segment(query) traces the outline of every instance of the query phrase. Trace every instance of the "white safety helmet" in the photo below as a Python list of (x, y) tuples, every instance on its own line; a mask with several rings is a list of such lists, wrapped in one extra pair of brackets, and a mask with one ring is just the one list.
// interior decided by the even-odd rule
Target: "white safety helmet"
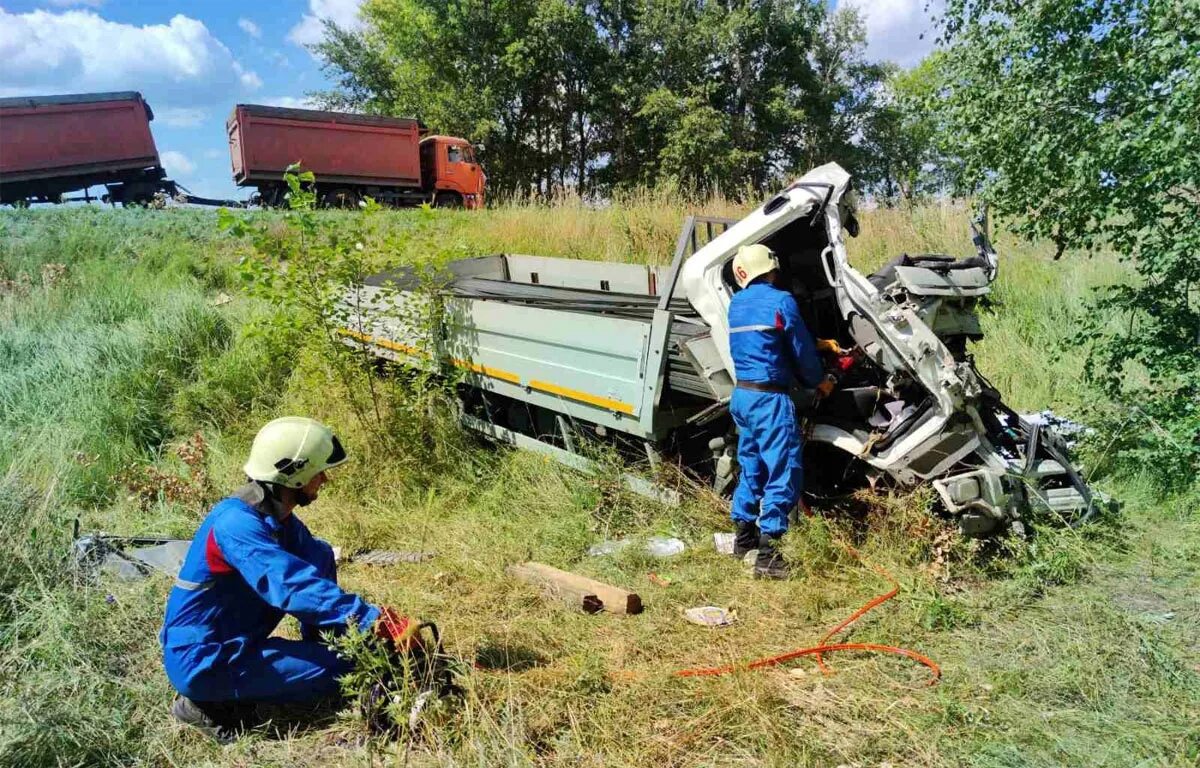
[(761, 244), (740, 246), (733, 260), (733, 275), (740, 289), (744, 288), (754, 279), (771, 271), (779, 268), (779, 262), (772, 250), (766, 246)]
[(296, 489), (301, 488), (321, 472), (344, 463), (348, 457), (339, 440), (328, 427), (313, 419), (301, 417), (284, 417), (273, 420), (262, 427), (254, 439), (244, 471), (250, 479)]

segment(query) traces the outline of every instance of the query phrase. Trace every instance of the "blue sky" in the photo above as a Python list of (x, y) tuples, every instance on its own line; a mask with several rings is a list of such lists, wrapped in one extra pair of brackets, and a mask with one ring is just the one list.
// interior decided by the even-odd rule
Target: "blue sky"
[[(0, 96), (61, 94), (115, 90), (140, 90), (157, 115), (151, 127), (163, 162), (171, 176), (200, 196), (245, 198), (232, 183), (224, 124), (233, 105), (240, 102), (301, 106), (306, 93), (328, 87), (317, 63), (302, 45), (319, 40), (322, 18), (329, 18), (344, 26), (356, 25), (359, 0), (273, 0), (269, 3), (219, 0), (0, 0)], [(929, 34), (923, 42), (917, 36), (929, 27), (923, 0), (835, 0), (861, 8), (867, 21), (870, 55), (908, 65), (916, 62), (930, 49)]]

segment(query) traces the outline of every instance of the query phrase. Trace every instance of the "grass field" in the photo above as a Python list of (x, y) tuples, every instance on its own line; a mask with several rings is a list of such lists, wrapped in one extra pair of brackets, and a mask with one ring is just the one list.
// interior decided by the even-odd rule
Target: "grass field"
[[(929, 491), (867, 497), (868, 526), (855, 530), (835, 508), (788, 535), (796, 576), (785, 583), (759, 583), (711, 549), (711, 532), (728, 527), (721, 505), (699, 493), (674, 510), (626, 493), (610, 476), (580, 476), (529, 454), (493, 450), (464, 437), (434, 410), (391, 399), (387, 418), (406, 428), (383, 446), (354, 419), (319, 334), (270, 322), (285, 310), (244, 296), (236, 267), (247, 246), (218, 232), (213, 212), (70, 209), (0, 213), (0, 539), (7, 551), (0, 559), (0, 766), (570, 765), (575, 766), (1191, 766), (1200, 762), (1200, 490), (1156, 493), (1153, 466), (1132, 466), (1115, 453), (1116, 435), (1094, 435), (1083, 453), (1091, 481), (1125, 503), (1121, 514), (1079, 531), (1050, 528), (997, 554), (978, 551), (928, 514)], [(257, 734), (223, 749), (174, 724), (166, 712), (172, 694), (161, 669), (156, 637), (170, 580), (162, 576), (131, 583), (77, 579), (70, 562), (71, 527), (190, 536), (212, 502), (236, 485), (249, 440), (264, 420), (293, 412), (333, 423), (355, 457), (302, 515), (313, 532), (350, 552), (366, 546), (437, 551), (432, 562), (386, 568), (344, 566), (341, 581), (369, 598), (439, 622), (452, 652), (510, 668), (476, 672), (460, 716), (408, 744), (365, 739), (354, 713), (280, 739)], [(410, 211), (375, 214), (364, 247), (378, 265), (505, 251), (656, 263), (667, 261), (684, 209), (669, 196), (645, 193), (597, 211), (566, 201), (556, 207), (510, 206), (478, 214)], [(1092, 287), (1127, 278), (1113, 259), (1051, 262), (1048, 249), (1000, 237), (1001, 278), (983, 317), (987, 338), (976, 347), (980, 367), (1019, 411), (1046, 408), (1085, 419), (1100, 404), (1080, 376), (1083, 351), (1065, 342)], [(829, 628), (887, 586), (867, 565), (885, 566), (900, 581), (902, 592), (847, 634), (854, 641), (905, 645), (933, 657), (945, 671), (940, 685), (926, 688), (924, 668), (890, 657), (831, 655), (828, 677), (809, 662), (717, 678), (677, 679), (675, 669), (737, 662), (812, 644)], [(865, 270), (901, 250), (964, 253), (969, 246), (962, 209), (867, 212), (853, 258)], [(504, 566), (530, 557), (638, 590), (648, 610), (635, 618), (574, 614), (505, 576)], [(587, 557), (587, 547), (607, 537), (679, 535), (690, 549), (665, 562), (629, 550), (615, 557)], [(741, 621), (725, 630), (706, 630), (683, 621), (681, 610), (706, 603), (735, 608)], [(737, 206), (714, 200), (703, 211), (735, 216)], [(320, 213), (335, 228), (356, 213)], [(866, 564), (837, 546), (853, 538)], [(672, 580), (666, 588), (648, 581), (650, 570)]]

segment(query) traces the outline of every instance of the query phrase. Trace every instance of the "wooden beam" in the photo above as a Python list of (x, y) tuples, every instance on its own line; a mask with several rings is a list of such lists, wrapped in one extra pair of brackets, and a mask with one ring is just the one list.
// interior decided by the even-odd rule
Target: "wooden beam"
[(644, 610), (639, 595), (586, 577), (568, 572), (538, 562), (529, 562), (509, 567), (510, 573), (520, 580), (545, 587), (554, 594), (566, 599), (586, 612), (593, 613), (601, 610), (618, 614), (637, 614)]

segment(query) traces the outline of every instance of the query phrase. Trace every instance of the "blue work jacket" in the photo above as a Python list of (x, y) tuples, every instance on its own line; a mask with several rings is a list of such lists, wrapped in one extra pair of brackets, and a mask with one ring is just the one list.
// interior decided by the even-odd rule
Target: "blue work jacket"
[(280, 521), (239, 497), (229, 497), (217, 503), (198, 529), (169, 597), (161, 635), (166, 674), (178, 691), (206, 688), (206, 675), (218, 679), (246, 653), (269, 636), (286, 613), (296, 616), (304, 626), (321, 629), (342, 628), (352, 621), (365, 631), (370, 628), (381, 612), (358, 596), (344, 591), (312, 561), (325, 558), (331, 570), (333, 557), (329, 545), (313, 537), (301, 520), (293, 514)]
[(735, 294), (730, 303), (728, 315), (730, 349), (737, 380), (773, 384), (788, 388), (796, 378), (808, 388), (815, 388), (823, 379), (823, 369), (812, 337), (800, 316), (797, 304), (791, 294), (775, 287), (764, 280), (757, 280)]

